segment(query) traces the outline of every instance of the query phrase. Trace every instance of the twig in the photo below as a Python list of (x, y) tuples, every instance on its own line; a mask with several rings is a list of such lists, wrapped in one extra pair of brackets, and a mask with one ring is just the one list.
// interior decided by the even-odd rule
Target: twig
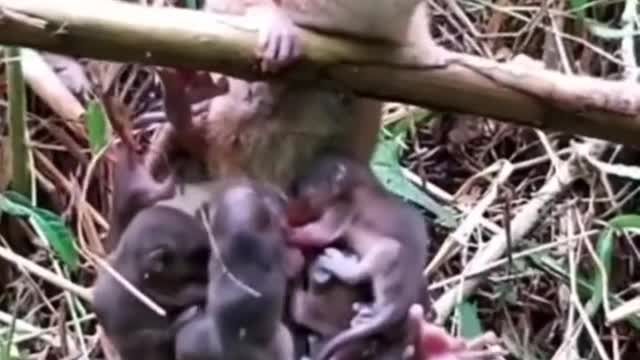
[(160, 306), (130, 283), (130, 282), (117, 272), (112, 266), (102, 259), (100, 257), (89, 254), (92, 260), (99, 266), (106, 271), (128, 291), (135, 297), (154, 312), (163, 317), (167, 315), (166, 311)]
[[(15, 324), (16, 332), (35, 333), (42, 334), (38, 336), (39, 338), (55, 347), (60, 347), (61, 341), (57, 338), (55, 338), (50, 335), (43, 333), (47, 331), (40, 328), (38, 328), (23, 320), (15, 318)], [(0, 322), (4, 323), (9, 324), (14, 320), (14, 316), (0, 311)]]
[(204, 226), (211, 244), (212, 252), (216, 255), (216, 260), (220, 265), (222, 269), (220, 276), (228, 275), (237, 285), (246, 291), (251, 295), (257, 298), (261, 297), (263, 295), (261, 293), (240, 281), (234, 274), (230, 272), (224, 263), (220, 253), (214, 236), (212, 232), (210, 224), (208, 220), (207, 212), (203, 209), (197, 212)]
[[(501, 170), (483, 197), (459, 226), (444, 242), (437, 253), (425, 269), (423, 273), (425, 277), (431, 274), (448, 258), (454, 254), (460, 244), (466, 244), (474, 229), (481, 223), (482, 215), (497, 197), (499, 188), (508, 178), (512, 172), (511, 164), (505, 160), (500, 160), (488, 168), (499, 167)], [(482, 176), (482, 173), (469, 180), (466, 184), (470, 184), (473, 179)], [(458, 192), (458, 194), (462, 192), (465, 187), (464, 184)]]
[(89, 289), (79, 286), (64, 278), (50, 271), (13, 252), (4, 247), (0, 247), (0, 257), (8, 261), (16, 266), (24, 268), (27, 271), (60, 288), (66, 290), (83, 299), (89, 302), (93, 300)]
[[(514, 246), (539, 224), (539, 220), (572, 183), (582, 175), (579, 165), (578, 149), (575, 155), (561, 164), (559, 171), (544, 184), (528, 203), (520, 207), (519, 211), (514, 217), (512, 221), (513, 238)], [(506, 239), (504, 230), (492, 237), (486, 245), (476, 253), (468, 266), (471, 272), (496, 259), (503, 254), (506, 248)], [(481, 279), (469, 279), (463, 285), (459, 285), (445, 292), (434, 304), (434, 309), (438, 315), (436, 322), (440, 324), (444, 322), (455, 305), (457, 294), (461, 286), (465, 295), (470, 293), (481, 283)], [(581, 144), (576, 144), (577, 148), (596, 156), (600, 156), (607, 147), (607, 143), (594, 140), (589, 140)]]

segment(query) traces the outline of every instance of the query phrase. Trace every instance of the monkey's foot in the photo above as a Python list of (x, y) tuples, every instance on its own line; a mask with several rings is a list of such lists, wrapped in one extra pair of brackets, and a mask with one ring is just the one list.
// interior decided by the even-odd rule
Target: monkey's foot
[[(369, 322), (374, 317), (375, 313), (372, 305), (362, 304), (358, 303), (357, 310), (357, 314), (351, 321), (351, 326), (354, 327)], [(355, 310), (355, 305), (354, 308)]]
[(259, 42), (257, 50), (257, 55), (260, 61), (260, 67), (262, 72), (276, 72), (298, 59), (302, 53), (302, 46), (298, 35), (296, 26), (282, 10), (276, 7), (271, 6), (269, 7), (262, 7), (248, 10), (259, 20)]

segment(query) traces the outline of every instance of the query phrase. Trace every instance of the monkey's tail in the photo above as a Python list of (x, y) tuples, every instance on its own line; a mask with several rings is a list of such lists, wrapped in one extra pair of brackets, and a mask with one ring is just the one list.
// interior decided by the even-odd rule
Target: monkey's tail
[(324, 346), (312, 360), (329, 360), (334, 353), (347, 344), (354, 341), (363, 340), (368, 337), (376, 334), (382, 331), (387, 326), (396, 323), (405, 317), (407, 313), (407, 308), (402, 306), (397, 306), (400, 304), (388, 304), (378, 309), (381, 309), (368, 321), (339, 333)]

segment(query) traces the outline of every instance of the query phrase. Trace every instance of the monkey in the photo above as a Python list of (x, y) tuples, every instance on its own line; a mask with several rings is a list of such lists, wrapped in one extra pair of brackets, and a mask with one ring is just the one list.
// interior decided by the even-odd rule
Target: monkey
[[(356, 305), (371, 301), (372, 297), (370, 284), (365, 284), (353, 286), (341, 282), (320, 266), (319, 262), (316, 257), (309, 266), (306, 280), (308, 284), (306, 290), (298, 284), (294, 285), (291, 296), (290, 310), (292, 319), (295, 324), (299, 324), (313, 333), (310, 337), (309, 355), (312, 357), (320, 351), (330, 338), (349, 328), (352, 319), (356, 314)], [(379, 337), (353, 344), (346, 349), (342, 349), (334, 359), (341, 360), (371, 359), (382, 360), (412, 359), (409, 349), (413, 350), (416, 344), (415, 325), (408, 322), (407, 329), (412, 330), (395, 338), (389, 338)], [(357, 256), (347, 249), (342, 248), (338, 251), (345, 253), (345, 258), (354, 262), (359, 261)], [(421, 299), (420, 306), (424, 308), (426, 299)], [(423, 289), (426, 298), (426, 282)]]
[(154, 312), (132, 295), (115, 279), (103, 269), (99, 271), (93, 288), (94, 302), (93, 306), (100, 324), (124, 359), (173, 359), (173, 339), (172, 316), (193, 303), (204, 303), (206, 296), (206, 267), (210, 249), (204, 228), (191, 216), (182, 211), (165, 206), (157, 206), (158, 202), (175, 195), (174, 179), (171, 174), (163, 182), (157, 182), (143, 162), (142, 156), (126, 143), (116, 149), (117, 160), (114, 169), (114, 181), (113, 204), (110, 215), (111, 225), (108, 236), (116, 246), (106, 259), (125, 279), (167, 310), (169, 317), (164, 317)]
[(94, 309), (98, 319), (104, 330), (124, 359), (173, 359), (173, 343), (176, 329), (172, 326), (173, 318), (184, 309), (195, 304), (204, 304), (206, 297), (207, 276), (206, 267), (209, 255), (209, 244), (204, 230), (194, 218), (179, 210), (164, 206), (153, 206), (141, 210), (130, 222), (124, 231), (117, 248), (108, 258), (109, 262), (123, 277), (166, 310), (168, 315), (164, 317), (154, 312), (132, 295), (119, 283), (106, 272), (99, 272), (94, 288)]
[(498, 358), (497, 355), (504, 355), (503, 349), (497, 349), (483, 350), (484, 347), (498, 345), (499, 340), (494, 332), (490, 331), (480, 335), (470, 340), (466, 340), (454, 337), (448, 334), (445, 329), (425, 321), (424, 308), (419, 304), (413, 304), (409, 309), (407, 324), (407, 331), (412, 347), (409, 357), (412, 360), (456, 360), (489, 359)]
[[(335, 89), (317, 89), (310, 85), (290, 84), (273, 77), (260, 81), (247, 81), (227, 76), (229, 92), (212, 98), (207, 116), (195, 119), (169, 118), (178, 136), (186, 136), (180, 143), (205, 143), (206, 147), (191, 147), (192, 155), (205, 163), (207, 176), (217, 178), (241, 175), (286, 186), (307, 163), (326, 151), (335, 151), (365, 163), (369, 161), (375, 146), (381, 118), (382, 104), (379, 100), (361, 97)], [(259, 68), (265, 72), (283, 71), (303, 56), (298, 28), (356, 38), (404, 49), (430, 41), (426, 1), (416, 0), (377, 1), (371, 2), (300, 0), (273, 1), (269, 0), (207, 0), (204, 6), (205, 11), (252, 17), (259, 25), (259, 42), (255, 52)]]
[(285, 268), (286, 252), (284, 220), (285, 199), (275, 188), (246, 179), (242, 181), (228, 181), (224, 188), (202, 209), (209, 221), (215, 256), (211, 257), (209, 264), (210, 279), (206, 307), (179, 330), (176, 339), (176, 359), (182, 360), (211, 359), (263, 359), (284, 360), (293, 359), (293, 345), (290, 333), (281, 321), (284, 310), (287, 277)]
[(422, 0), (400, 0), (390, 1), (380, 0), (372, 2), (355, 3), (347, 0), (245, 0), (239, 1), (217, 0), (208, 0), (205, 4), (205, 10), (217, 12), (248, 15), (258, 23), (259, 39), (256, 54), (260, 62), (260, 69), (266, 72), (275, 72), (299, 59), (302, 55), (302, 48), (296, 26), (309, 30), (328, 34), (360, 39), (370, 42), (401, 47), (412, 46), (424, 51), (434, 47), (430, 34), (427, 3)]
[(319, 267), (316, 258), (310, 265), (306, 275), (307, 289), (302, 286), (295, 287), (292, 293), (291, 311), (293, 320), (297, 323), (304, 326), (323, 337), (332, 336), (349, 327), (350, 321), (355, 314), (352, 304), (363, 300), (368, 292), (365, 286), (353, 287), (339, 282), (323, 269)]
[(139, 144), (134, 140), (130, 131), (127, 127), (129, 112), (127, 108), (112, 95), (108, 92), (101, 97), (110, 122), (120, 137), (122, 141), (115, 149), (116, 160), (113, 171), (113, 191), (111, 211), (109, 215), (110, 227), (104, 246), (107, 253), (111, 252), (116, 247), (120, 236), (130, 221), (139, 211), (164, 199), (169, 199), (175, 195), (175, 178), (172, 173), (168, 173), (163, 181), (158, 181), (153, 175), (150, 167), (145, 165)]
[(371, 281), (374, 301), (371, 306), (362, 306), (352, 322), (352, 326), (332, 339), (318, 355), (316, 359), (324, 360), (348, 343), (382, 333), (387, 329), (397, 327), (406, 320), (407, 311), (412, 304), (420, 301), (422, 285), (421, 272), (425, 265), (429, 239), (426, 222), (418, 211), (385, 189), (368, 167), (348, 158), (337, 155), (326, 155), (313, 164), (310, 169), (296, 180), (291, 188), (292, 198), (289, 212), (308, 212), (315, 215), (316, 220), (291, 230), (289, 241), (303, 245), (324, 247), (340, 240), (361, 259), (358, 263), (351, 262), (338, 250), (328, 247), (318, 259), (319, 265), (344, 282), (353, 285)]
[[(309, 355), (313, 356), (328, 339), (349, 328), (351, 320), (356, 313), (354, 305), (359, 302), (369, 301), (371, 296), (369, 287), (365, 285), (351, 286), (339, 281), (324, 269), (318, 266), (317, 257), (310, 264), (305, 275), (306, 289), (302, 281), (295, 282), (291, 291), (289, 308), (291, 320), (295, 324), (301, 326), (311, 333), (307, 340), (309, 344)], [(340, 355), (346, 359), (355, 360), (364, 347), (358, 345), (350, 347), (349, 351), (343, 350)], [(356, 261), (354, 254), (349, 252), (348, 256)]]

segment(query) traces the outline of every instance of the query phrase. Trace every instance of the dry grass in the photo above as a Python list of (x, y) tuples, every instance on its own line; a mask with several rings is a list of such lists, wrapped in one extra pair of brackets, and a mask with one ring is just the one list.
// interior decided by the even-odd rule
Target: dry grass
[[(431, 251), (434, 255), (444, 247), (446, 256), (431, 267), (429, 277), (437, 315), (454, 333), (475, 334), (474, 326), (497, 332), (514, 359), (635, 359), (640, 353), (640, 326), (626, 319), (607, 325), (607, 312), (638, 295), (640, 255), (636, 236), (631, 232), (616, 233), (612, 238), (611, 272), (607, 274), (608, 297), (603, 306), (588, 288), (603, 266), (596, 261), (600, 236), (612, 217), (637, 212), (639, 185), (628, 177), (613, 176), (621, 167), (608, 168), (597, 162), (637, 165), (638, 149), (576, 138), (569, 134), (545, 133), (468, 115), (433, 113), (428, 121), (415, 121), (405, 141), (402, 162), (407, 178), (426, 189), (428, 195), (459, 210), (461, 216), (455, 226), (438, 225)], [(634, 40), (629, 37), (606, 39), (597, 36), (574, 14), (567, 12), (568, 2), (453, 0), (432, 1), (434, 33), (441, 46), (502, 61), (522, 53), (544, 61), (547, 67), (567, 72), (636, 81)], [(81, 270), (69, 276), (27, 223), (3, 215), (0, 223), (1, 249), (11, 249), (0, 263), (0, 337), (6, 338), (14, 316), (18, 319), (12, 341), (30, 359), (103, 358), (95, 323), (89, 305), (77, 296), (91, 284), (96, 270), (85, 255)], [(38, 205), (59, 214), (76, 234), (81, 254), (101, 253), (101, 240), (108, 226), (105, 218), (109, 205), (109, 158), (95, 159), (90, 151), (87, 132), (83, 123), (61, 120), (60, 110), (55, 112), (31, 91), (28, 101), (30, 133), (39, 189)], [(84, 65), (96, 83), (117, 82), (122, 98), (145, 118), (158, 108), (159, 89), (146, 69), (130, 65), (118, 76), (111, 67), (94, 62)], [(586, 13), (613, 27), (622, 23), (625, 5), (637, 7), (634, 1), (595, 1)], [(394, 104), (387, 119), (388, 128), (399, 122), (411, 120), (411, 108)], [(0, 111), (6, 108), (4, 80), (0, 76)], [(463, 307), (453, 307), (453, 302), (460, 300), (462, 287), (469, 293)], [(151, 133), (157, 126), (146, 124), (141, 132)], [(4, 119), (0, 117), (0, 134), (7, 134)], [(510, 229), (510, 236), (504, 236), (505, 227)]]

